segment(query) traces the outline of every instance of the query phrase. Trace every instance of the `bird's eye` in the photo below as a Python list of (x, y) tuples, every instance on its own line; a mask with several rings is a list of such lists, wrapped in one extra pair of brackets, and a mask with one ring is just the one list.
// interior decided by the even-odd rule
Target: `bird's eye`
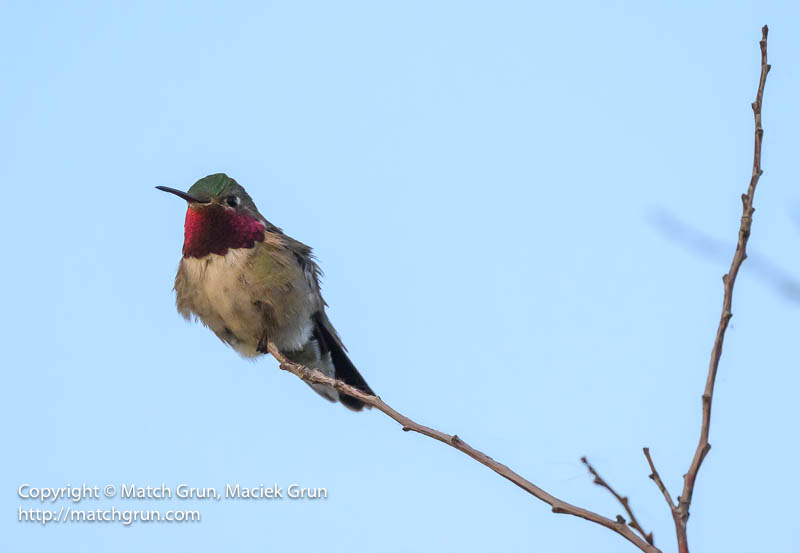
[(231, 207), (236, 207), (239, 205), (240, 201), (237, 195), (229, 195), (225, 200), (226, 204)]

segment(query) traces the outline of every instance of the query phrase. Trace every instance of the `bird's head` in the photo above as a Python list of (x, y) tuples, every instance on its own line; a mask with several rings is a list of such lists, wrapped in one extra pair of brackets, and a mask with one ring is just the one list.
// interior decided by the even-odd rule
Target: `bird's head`
[(210, 175), (199, 180), (186, 192), (158, 185), (157, 189), (174, 194), (188, 202), (188, 208), (186, 213), (183, 252), (184, 257), (202, 258), (210, 254), (224, 255), (231, 249), (254, 247), (256, 242), (263, 241), (266, 224), (246, 190), (233, 179), (222, 173)]

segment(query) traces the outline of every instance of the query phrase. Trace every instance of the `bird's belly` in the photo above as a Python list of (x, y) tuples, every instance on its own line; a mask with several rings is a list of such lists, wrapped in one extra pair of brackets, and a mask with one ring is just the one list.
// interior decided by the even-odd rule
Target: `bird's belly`
[[(188, 308), (223, 341), (227, 343), (243, 357), (252, 357), (262, 354), (257, 351), (257, 346), (267, 326), (263, 309), (265, 298), (256, 297), (243, 273), (248, 250), (230, 250), (225, 256), (211, 255), (204, 259), (186, 258), (182, 261), (194, 292)], [(287, 351), (300, 350), (308, 341), (312, 332), (311, 313), (301, 309), (293, 308), (291, 317), (282, 317), (270, 330), (268, 337), (281, 349)]]
[(263, 317), (252, 301), (251, 295), (242, 278), (242, 274), (247, 252), (243, 250), (231, 250), (224, 256), (213, 254), (201, 259), (191, 258), (183, 258), (182, 265), (187, 281), (186, 291), (178, 291), (179, 309), (182, 303), (222, 340), (227, 343), (243, 356), (257, 356), (256, 347), (260, 330), (263, 326)]

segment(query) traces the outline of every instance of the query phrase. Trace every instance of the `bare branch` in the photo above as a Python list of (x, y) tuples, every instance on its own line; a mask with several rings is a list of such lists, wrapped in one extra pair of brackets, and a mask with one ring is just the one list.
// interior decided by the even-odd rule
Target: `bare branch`
[[(654, 544), (653, 533), (646, 533), (637, 520), (630, 506), (628, 497), (619, 494), (604, 480), (584, 456), (580, 459), (594, 478), (593, 482), (599, 486), (608, 490), (617, 500), (623, 507), (627, 513), (630, 519), (629, 526), (635, 530), (650, 544)], [(618, 520), (622, 518), (622, 517), (618, 516)]]
[[(412, 431), (449, 445), (484, 465), (551, 507), (552, 512), (567, 514), (593, 522), (615, 532), (646, 553), (662, 553), (653, 543), (652, 534), (645, 533), (629, 506), (628, 498), (620, 495), (604, 481), (586, 459), (582, 459), (598, 485), (607, 489), (621, 504), (630, 518), (630, 524), (620, 515), (613, 520), (588, 510), (572, 505), (553, 496), (501, 463), (469, 445), (456, 435), (451, 435), (417, 423), (396, 411), (377, 396), (373, 396), (313, 369), (291, 362), (270, 342), (267, 349), (278, 361), (281, 369), (288, 371), (307, 382), (331, 386), (339, 392), (360, 400), (382, 412), (400, 424), (404, 431)], [(754, 193), (761, 174), (761, 150), (763, 135), (761, 112), (764, 88), (770, 67), (767, 63), (767, 42), (768, 28), (764, 25), (760, 43), (762, 58), (760, 79), (756, 99), (752, 105), (755, 121), (755, 138), (753, 170), (747, 193), (742, 195), (743, 210), (736, 248), (729, 271), (723, 278), (724, 296), (721, 316), (712, 352), (706, 385), (702, 398), (703, 413), (700, 439), (688, 472), (684, 477), (684, 487), (676, 505), (669, 494), (655, 467), (648, 448), (643, 449), (651, 470), (651, 476), (667, 501), (675, 524), (679, 553), (688, 553), (686, 527), (696, 478), (700, 467), (711, 446), (708, 441), (712, 400), (716, 376), (722, 352), (724, 337), (731, 317), (733, 290), (738, 271), (747, 257), (746, 250), (752, 223)]]
[(762, 101), (767, 75), (771, 67), (767, 62), (767, 48), (768, 26), (762, 27), (762, 38), (760, 42), (761, 56), (761, 73), (755, 101), (752, 104), (755, 129), (753, 166), (751, 179), (746, 193), (742, 195), (742, 214), (736, 249), (728, 273), (723, 276), (724, 292), (722, 311), (711, 355), (706, 385), (702, 398), (702, 421), (699, 441), (688, 471), (684, 477), (684, 486), (677, 506), (679, 515), (676, 521), (676, 529), (680, 553), (688, 553), (686, 529), (696, 478), (701, 465), (711, 446), (708, 440), (710, 425), (711, 410), (715, 381), (722, 352), (725, 333), (732, 315), (732, 305), (734, 284), (740, 268), (747, 256), (746, 249), (751, 230), (755, 189), (762, 174), (761, 163), (762, 142), (764, 132), (762, 126)]
[(307, 382), (332, 386), (339, 392), (358, 399), (366, 404), (379, 410), (400, 424), (404, 431), (412, 431), (444, 443), (462, 452), (518, 486), (535, 497), (551, 506), (552, 512), (572, 515), (593, 522), (609, 529), (622, 536), (642, 551), (649, 553), (662, 553), (659, 549), (643, 539), (627, 526), (624, 520), (612, 520), (591, 511), (572, 505), (553, 496), (518, 474), (505, 465), (496, 461), (484, 453), (470, 446), (456, 435), (451, 435), (417, 423), (393, 409), (378, 396), (373, 396), (346, 384), (342, 381), (328, 377), (316, 369), (309, 368), (289, 361), (273, 343), (268, 343), (268, 351), (278, 360), (280, 368), (289, 372)]

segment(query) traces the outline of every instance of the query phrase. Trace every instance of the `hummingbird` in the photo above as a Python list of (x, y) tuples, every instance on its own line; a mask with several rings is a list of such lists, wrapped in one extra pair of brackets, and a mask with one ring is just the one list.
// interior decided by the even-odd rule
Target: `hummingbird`
[[(318, 370), (369, 394), (375, 395), (349, 358), (346, 349), (327, 316), (320, 286), (321, 272), (310, 247), (290, 237), (263, 217), (246, 191), (237, 181), (222, 172), (204, 177), (193, 184), (187, 192), (163, 186), (155, 188), (174, 194), (188, 203), (185, 219), (182, 255), (174, 282), (177, 310), (187, 320), (198, 319), (221, 340), (245, 358), (252, 358), (268, 353), (267, 344), (272, 341), (279, 351), (293, 362)], [(341, 403), (355, 412), (365, 407), (362, 401), (338, 392), (331, 386), (308, 383), (314, 390), (328, 400)]]

